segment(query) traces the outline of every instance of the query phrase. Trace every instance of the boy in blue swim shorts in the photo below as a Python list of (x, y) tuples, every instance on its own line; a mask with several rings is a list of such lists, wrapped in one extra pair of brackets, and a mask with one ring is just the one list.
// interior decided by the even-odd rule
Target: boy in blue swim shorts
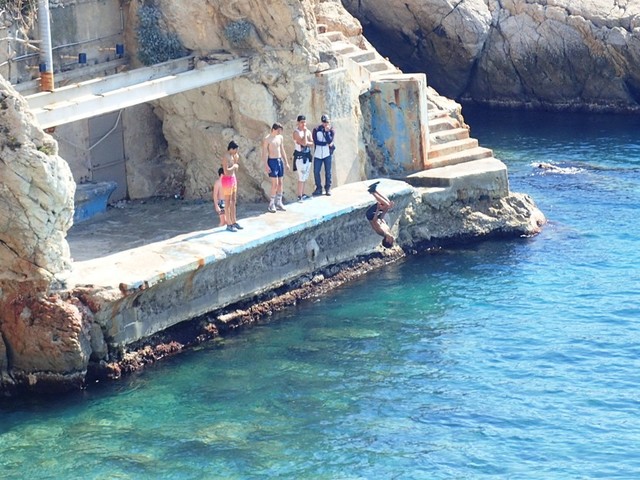
[(277, 210), (285, 211), (283, 204), (283, 178), (285, 170), (290, 168), (284, 147), (282, 134), (283, 128), (281, 124), (276, 122), (272, 125), (271, 132), (264, 139), (262, 145), (262, 155), (265, 166), (266, 172), (271, 179), (271, 188), (270, 201), (268, 211), (273, 213)]

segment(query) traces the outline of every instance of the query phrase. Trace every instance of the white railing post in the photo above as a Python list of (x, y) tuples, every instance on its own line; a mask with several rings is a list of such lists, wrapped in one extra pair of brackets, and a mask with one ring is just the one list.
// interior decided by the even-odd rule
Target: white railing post
[(40, 37), (41, 42), (40, 49), (40, 79), (41, 77), (40, 88), (43, 91), (54, 91), (53, 64), (51, 36), (50, 21), (49, 0), (38, 0), (38, 18)]

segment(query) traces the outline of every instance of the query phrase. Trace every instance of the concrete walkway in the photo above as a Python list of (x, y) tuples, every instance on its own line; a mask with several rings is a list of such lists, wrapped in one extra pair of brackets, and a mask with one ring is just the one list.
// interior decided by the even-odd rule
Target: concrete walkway
[[(333, 196), (315, 197), (305, 201), (287, 204), (285, 212), (270, 213), (266, 211), (267, 204), (238, 204), (238, 222), (245, 228), (237, 232), (229, 232), (223, 227), (217, 227), (218, 219), (211, 202), (191, 202), (172, 199), (130, 202), (109, 209), (106, 213), (72, 227), (68, 234), (68, 240), (74, 261), (73, 270), (67, 281), (67, 289), (79, 285), (88, 285), (129, 291), (141, 288), (148, 288), (159, 282), (196, 270), (205, 265), (251, 248), (329, 221), (333, 218), (366, 207), (374, 201), (366, 189), (371, 181), (350, 184), (332, 189)], [(406, 183), (390, 180), (382, 180), (379, 189), (389, 195), (410, 194), (411, 188)], [(379, 238), (371, 229), (370, 234), (372, 243), (379, 242)], [(367, 222), (363, 216), (363, 226)]]

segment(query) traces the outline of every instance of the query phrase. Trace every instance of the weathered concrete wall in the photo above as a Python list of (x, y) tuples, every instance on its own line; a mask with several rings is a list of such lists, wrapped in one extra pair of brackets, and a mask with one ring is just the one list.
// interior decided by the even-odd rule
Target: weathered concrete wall
[[(50, 0), (51, 36), (52, 43), (53, 71), (58, 72), (82, 68), (78, 63), (78, 53), (86, 53), (88, 64), (102, 63), (115, 58), (115, 44), (124, 42), (123, 13), (120, 0)], [(22, 19), (6, 8), (0, 14), (0, 38), (4, 38), (0, 43), (0, 74), (14, 84), (18, 84), (31, 81), (39, 76), (38, 65), (42, 61), (38, 51), (40, 35), (39, 31), (38, 16), (26, 9), (27, 16)], [(37, 0), (32, 4), (37, 8)]]
[(91, 154), (89, 142), (88, 122), (85, 120), (62, 125), (56, 128), (52, 135), (58, 143), (60, 156), (67, 161), (73, 176), (75, 183), (83, 183), (91, 180)]
[[(362, 113), (360, 104), (357, 100), (359, 96), (359, 88), (353, 81), (350, 70), (343, 68), (338, 68), (317, 74), (315, 83), (311, 82), (311, 111), (320, 113), (308, 120), (308, 128), (313, 128), (320, 125), (321, 112), (328, 113), (336, 133), (335, 142), (336, 148), (333, 165), (333, 182), (334, 186), (360, 181), (366, 178), (366, 168), (368, 160), (364, 146), (363, 132), (367, 129), (366, 119)], [(291, 196), (295, 195), (294, 189), (298, 175), (292, 172), (291, 179), (288, 183), (291, 191)], [(288, 139), (288, 150), (293, 151), (293, 144)], [(291, 131), (295, 128), (290, 120)]]
[(376, 169), (378, 175), (384, 176), (404, 175), (408, 172), (415, 172), (424, 168), (424, 161), (427, 157), (428, 143), (428, 125), (426, 87), (426, 77), (422, 74), (406, 74), (374, 81), (370, 92), (363, 101), (369, 110), (371, 128), (369, 133), (376, 148), (368, 148), (370, 165)]
[(74, 1), (66, 0), (62, 2), (51, 2), (50, 10), (51, 14), (51, 34), (53, 47), (54, 71), (64, 71), (70, 69), (79, 68), (78, 61), (78, 53), (85, 53), (87, 58), (87, 64), (103, 63), (116, 58), (115, 44), (122, 44), (124, 40), (123, 12), (120, 0), (92, 0)]
[[(314, 200), (315, 208), (303, 203), (290, 204), (286, 213), (277, 218), (268, 213), (242, 221), (245, 229), (237, 234), (225, 232), (223, 228), (185, 235), (173, 239), (98, 259), (77, 263), (69, 282), (69, 289), (81, 287), (83, 301), (94, 306), (94, 322), (99, 325), (112, 352), (178, 323), (256, 295), (282, 287), (297, 278), (372, 252), (379, 248), (381, 238), (373, 233), (363, 214), (373, 200), (362, 183), (355, 183), (338, 188), (332, 197)], [(384, 191), (393, 197), (396, 206), (389, 219), (391, 226), (397, 221), (401, 213), (413, 200), (414, 190), (403, 182), (384, 181)]]
[(94, 177), (94, 167), (100, 163), (104, 164), (108, 159), (96, 157), (94, 149), (97, 143), (105, 140), (114, 141), (121, 144), (124, 154), (125, 185), (120, 185), (131, 200), (159, 196), (172, 196), (180, 193), (180, 186), (176, 187), (173, 178), (181, 175), (175, 173), (175, 165), (169, 164), (166, 159), (166, 144), (161, 129), (162, 123), (149, 104), (141, 104), (123, 110), (119, 118), (122, 126), (114, 125), (114, 130), (107, 135), (108, 138), (90, 141), (89, 120), (82, 120), (62, 125), (55, 128), (51, 135), (58, 142), (60, 155), (69, 165), (76, 184), (101, 180)]

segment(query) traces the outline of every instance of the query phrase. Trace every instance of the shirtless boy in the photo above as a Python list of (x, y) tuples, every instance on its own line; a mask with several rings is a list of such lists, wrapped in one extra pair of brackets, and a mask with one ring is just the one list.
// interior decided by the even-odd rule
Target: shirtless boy
[(226, 225), (225, 210), (225, 203), (224, 196), (222, 192), (222, 181), (221, 179), (224, 174), (224, 170), (221, 166), (218, 171), (219, 178), (215, 181), (212, 194), (213, 201), (215, 210), (219, 217), (219, 226), (223, 226)]
[(370, 206), (366, 212), (366, 217), (375, 232), (379, 235), (383, 237), (382, 244), (385, 248), (390, 248), (393, 246), (395, 239), (392, 234), (390, 228), (384, 219), (385, 214), (393, 207), (394, 203), (385, 196), (377, 191), (377, 186), (380, 182), (374, 182), (367, 190), (373, 195), (376, 200), (376, 203)]
[(285, 210), (282, 199), (283, 195), (283, 179), (285, 168), (289, 170), (288, 160), (284, 149), (282, 132), (284, 127), (277, 122), (272, 125), (271, 131), (264, 139), (262, 145), (262, 155), (265, 166), (266, 172), (271, 179), (271, 184), (270, 201), (268, 209), (269, 212), (276, 212), (276, 209), (283, 211)]

